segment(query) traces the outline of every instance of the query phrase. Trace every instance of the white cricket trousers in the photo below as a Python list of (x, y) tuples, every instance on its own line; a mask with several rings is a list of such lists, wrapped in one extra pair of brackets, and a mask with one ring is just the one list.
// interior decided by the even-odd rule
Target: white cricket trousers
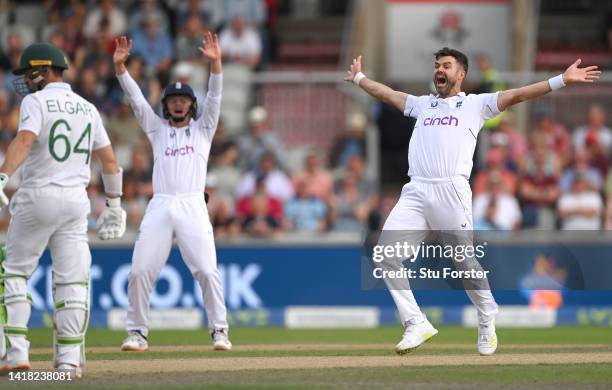
[[(462, 176), (448, 178), (432, 179), (416, 177), (412, 177), (410, 182), (404, 185), (399, 200), (389, 215), (382, 230), (394, 230), (411, 231), (410, 238), (415, 242), (408, 244), (419, 245), (425, 238), (429, 230), (437, 230), (446, 232), (472, 230), (473, 226), (472, 215), (472, 194), (468, 180)], [(486, 323), (494, 319), (494, 315), (499, 311), (490, 289), (470, 289), (465, 291), (477, 309), (479, 322)], [(410, 289), (390, 289), (389, 289), (398, 309), (403, 324), (412, 319), (419, 319), (424, 317)]]
[(190, 271), (198, 282), (201, 288), (210, 331), (217, 329), (227, 329), (226, 309), (220, 275), (218, 270), (212, 225), (210, 223), (203, 193), (185, 193), (183, 194), (155, 194), (149, 204), (140, 227), (139, 235), (133, 252), (132, 265), (128, 280), (128, 299), (129, 305), (126, 324), (127, 331), (137, 330), (147, 337), (148, 332), (147, 321), (149, 310), (150, 295), (155, 285), (156, 279), (166, 263), (172, 246), (173, 236), (175, 236), (182, 257)]
[[(89, 250), (87, 232), (87, 216), (90, 211), (90, 203), (84, 186), (76, 187), (65, 187), (51, 185), (39, 188), (20, 188), (12, 198), (9, 207), (11, 219), (7, 235), (6, 258), (2, 265), (4, 269), (4, 296), (7, 318), (5, 329), (10, 345), (7, 358), (8, 362), (28, 362), (29, 343), (25, 337), (31, 309), (27, 296), (26, 282), (32, 275), (38, 266), (40, 257), (48, 243), (51, 255), (52, 265), (53, 298), (55, 303), (54, 324), (54, 367), (66, 363), (76, 365), (84, 365), (84, 338), (86, 330), (89, 307), (89, 275), (91, 264), (91, 255)], [(16, 332), (12, 336), (10, 330)]]

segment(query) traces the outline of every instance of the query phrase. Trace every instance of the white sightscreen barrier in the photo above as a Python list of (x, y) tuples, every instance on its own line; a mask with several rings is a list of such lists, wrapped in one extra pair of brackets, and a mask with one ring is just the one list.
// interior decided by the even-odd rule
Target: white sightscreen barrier
[(473, 80), (478, 73), (475, 60), (479, 54), (487, 54), (491, 59), (494, 67), (501, 71), (506, 71), (510, 69), (511, 37), (511, 2), (500, 0), (443, 1), (387, 0), (387, 75), (390, 80), (405, 82), (424, 81), (432, 77), (434, 52), (445, 46), (460, 50), (468, 56), (470, 64), (469, 77)]

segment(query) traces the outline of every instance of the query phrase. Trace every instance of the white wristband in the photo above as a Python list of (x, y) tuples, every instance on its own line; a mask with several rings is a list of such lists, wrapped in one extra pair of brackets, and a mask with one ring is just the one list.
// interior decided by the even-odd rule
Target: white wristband
[(558, 74), (560, 75), (550, 78), (548, 81), (552, 91), (560, 89), (566, 86), (566, 85), (563, 80), (563, 74)]
[(360, 72), (359, 72), (354, 76), (353, 81), (353, 83), (358, 86), (359, 86), (359, 84), (363, 78), (366, 78), (366, 76), (364, 73)]

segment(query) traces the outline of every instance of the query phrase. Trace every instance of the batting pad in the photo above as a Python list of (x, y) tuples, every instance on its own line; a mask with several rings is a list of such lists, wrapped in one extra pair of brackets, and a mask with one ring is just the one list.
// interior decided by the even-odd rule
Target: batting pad
[(89, 312), (88, 291), (88, 282), (76, 282), (74, 283), (54, 283), (54, 300), (55, 304), (54, 323), (54, 366), (57, 367), (61, 364), (71, 364), (75, 366), (83, 366), (85, 362), (84, 339), (87, 326)]

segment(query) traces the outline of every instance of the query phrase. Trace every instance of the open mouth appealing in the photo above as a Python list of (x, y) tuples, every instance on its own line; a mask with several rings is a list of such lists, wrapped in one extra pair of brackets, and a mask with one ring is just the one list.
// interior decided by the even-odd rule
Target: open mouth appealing
[(446, 86), (447, 82), (447, 80), (445, 76), (443, 75), (436, 75), (435, 80), (436, 87), (442, 87)]

